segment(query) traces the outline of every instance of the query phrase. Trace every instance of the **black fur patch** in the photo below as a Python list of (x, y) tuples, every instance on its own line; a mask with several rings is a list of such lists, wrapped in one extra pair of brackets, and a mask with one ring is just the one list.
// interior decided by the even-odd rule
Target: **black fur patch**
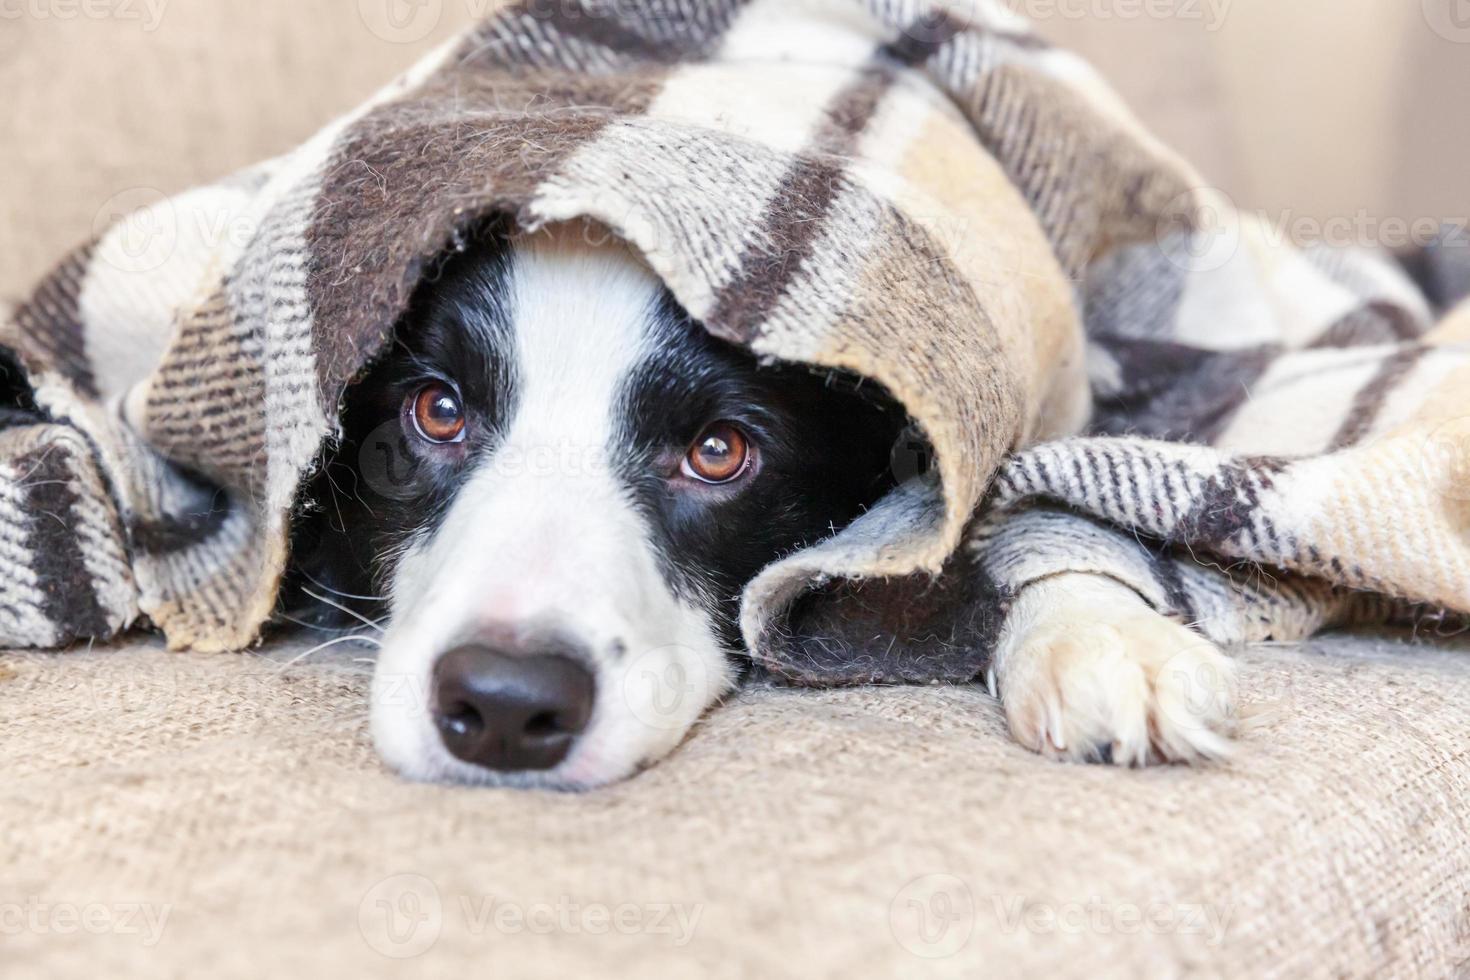
[[(895, 485), (890, 455), (909, 419), (883, 391), (842, 375), (817, 375), (805, 368), (760, 366), (752, 354), (708, 335), (667, 294), (650, 312), (654, 351), (621, 381), (613, 470), (653, 530), (665, 577), (676, 592), (709, 608), (730, 645), (738, 645), (738, 603), (745, 584), (770, 563), (844, 527)], [(384, 595), (404, 546), (438, 526), (474, 467), (492, 454), (518, 407), (514, 332), (507, 280), (514, 258), (501, 231), (492, 229), (443, 262), (436, 275), (420, 289), (389, 353), (347, 392), (343, 440), (307, 489), (308, 506), (294, 531), (292, 572), (283, 599), (288, 614), (324, 619), (305, 591), (326, 588), (346, 595)], [(709, 423), (731, 421), (751, 436), (760, 462), (752, 476), (726, 488), (701, 485), (678, 476), (678, 463)], [(425, 449), (413, 436), (403, 403), (425, 382), (443, 378), (456, 383), (470, 423), (463, 446)]]
[[(346, 394), (342, 416), (343, 438), (305, 489), (292, 544), (292, 559), (281, 604), (293, 617), (333, 623), (335, 612), (312, 599), (306, 591), (330, 590), (340, 601), (363, 612), (379, 612), (380, 601), (354, 600), (350, 596), (384, 596), (401, 551), (418, 535), (432, 532), (448, 511), (474, 461), (493, 451), (514, 412), (517, 384), (508, 290), (510, 256), (501, 231), (494, 227), (440, 262), (419, 291), (389, 350)], [(464, 444), (428, 453), (414, 438), (404, 402), (425, 383), (443, 378), (454, 380), (470, 420)]]
[(866, 684), (970, 683), (985, 674), (1012, 598), (961, 550), (937, 579), (924, 573), (883, 580), (833, 582), (814, 590), (798, 600), (779, 632), (766, 636), (762, 645), (769, 652), (760, 665), (786, 683), (815, 687)]
[[(618, 471), (653, 527), (669, 578), (687, 597), (706, 600), (734, 646), (739, 598), (746, 584), (770, 563), (842, 529), (895, 486), (891, 455), (908, 418), (883, 391), (844, 375), (820, 376), (801, 366), (760, 366), (748, 352), (712, 337), (685, 314), (669, 296), (657, 312), (658, 352), (644, 361), (624, 384), (623, 408), (631, 452), (617, 461)], [(659, 458), (680, 455), (715, 421), (733, 422), (752, 438), (759, 456), (759, 472), (736, 488), (670, 486)]]

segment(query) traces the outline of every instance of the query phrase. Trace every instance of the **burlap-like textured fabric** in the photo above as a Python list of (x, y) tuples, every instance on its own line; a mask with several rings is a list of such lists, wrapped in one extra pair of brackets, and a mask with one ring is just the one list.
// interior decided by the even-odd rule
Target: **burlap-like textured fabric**
[[(215, 651), (248, 645), (271, 612), (297, 491), (332, 435), (342, 391), (383, 346), (430, 261), (488, 213), (511, 212), (525, 226), (590, 219), (632, 242), (706, 328), (765, 357), (860, 373), (884, 385), (908, 407), (934, 464), (842, 535), (767, 570), (747, 592), (742, 624), (753, 655), (783, 676), (810, 683), (974, 678), (1011, 596), (1036, 577), (1088, 563), (1220, 639), (1287, 638), (1364, 615), (1358, 593), (1386, 596), (1371, 607), (1417, 618), (1470, 607), (1460, 416), (1466, 353), (1455, 328), (1431, 334), (1431, 306), (1392, 263), (1368, 255), (1293, 250), (1204, 190), (1193, 171), (1150, 138), (1079, 59), (1050, 47), (998, 3), (931, 4), (894, 0), (653, 0), (628, 4), (495, 4), (486, 20), (290, 154), (145, 211), (143, 221), (168, 231), (161, 261), (132, 249), (136, 215), (69, 257), (13, 315), (7, 337), (28, 380), (11, 398), (36, 423), (78, 431), (94, 448), (98, 472), (69, 485), (60, 522), (37, 513), (15, 532), (0, 593), (5, 641), (40, 646), (106, 634), (144, 613), (176, 647)], [(82, 552), (70, 529), (113, 521), (129, 564), (105, 563), (59, 580), (47, 555)], [(1076, 524), (1038, 548), (1025, 533), (1040, 505)], [(1251, 578), (1204, 574), (1211, 563), (1267, 569)], [(222, 221), (250, 231), (219, 242), (200, 233)], [(1075, 543), (1112, 530), (1107, 548)], [(5, 492), (25, 496), (24, 470)]]
[[(0, 664), (0, 939), (6, 977), (506, 976), (953, 977), (1454, 977), (1470, 963), (1470, 668), (1470, 649), (1322, 639), (1306, 650), (1266, 649), (1242, 657), (1243, 685), (1264, 715), (1245, 737), (1234, 765), (1133, 771), (1051, 764), (1009, 741), (1000, 707), (977, 686), (837, 691), (748, 690), (710, 717), (672, 758), (628, 783), (583, 796), (407, 785), (380, 767), (367, 734), (368, 668), (349, 659), (279, 668), (292, 655), (184, 657), (153, 648), (7, 656)], [(62, 931), (90, 905), (97, 933)], [(597, 918), (629, 905), (627, 936)], [(153, 945), (140, 904), (165, 919)], [(658, 908), (682, 906), (686, 934)]]
[[(919, 688), (840, 692), (751, 691), (707, 720), (681, 752), (632, 783), (578, 798), (403, 785), (379, 767), (366, 732), (366, 667), (300, 666), (283, 674), (253, 658), (170, 656), (153, 649), (0, 656), (0, 971), (9, 976), (137, 978), (282, 975), (441, 976), (465, 973), (562, 978), (570, 974), (710, 975), (1199, 976), (1455, 976), (1470, 955), (1464, 895), (1470, 890), (1466, 723), (1470, 651), (1322, 641), (1302, 653), (1274, 648), (1242, 656), (1249, 697), (1287, 696), (1273, 724), (1246, 734), (1238, 767), (1122, 773), (1046, 765), (1008, 743), (1000, 708), (977, 690)], [(329, 17), (316, 4), (172, 2), (164, 34), (82, 20), (57, 25), (48, 45), (91, 44), (58, 78), (55, 58), (6, 45), (33, 24), (7, 22), (0, 50), (30, 65), (14, 90), (47, 97), (9, 105), (30, 111), (17, 136), (30, 148), (67, 129), (71, 152), (41, 157), (0, 193), (69, 205), (83, 228), (98, 204), (128, 182), (199, 179), (303, 136), (402, 49), (360, 37), (354, 4)], [(693, 941), (679, 950), (666, 935), (471, 933), (458, 909), (460, 896), (521, 904), (707, 902)], [(981, 909), (968, 945), (949, 959), (924, 960), (891, 938), (889, 911), (908, 882), (931, 873), (961, 876)], [(357, 917), (377, 883), (400, 873), (428, 877), (451, 914), (433, 948), (414, 960), (387, 960), (362, 938)], [(1218, 950), (1204, 933), (1087, 928), (1082, 932), (1007, 926), (1018, 899), (1027, 909), (1220, 902), (1235, 909)], [(111, 126), (128, 132), (165, 100), (189, 107), (158, 174), (153, 161), (119, 170)], [(146, 934), (67, 932), (65, 907), (174, 904), (159, 944), (144, 948)], [(40, 241), (58, 242), (52, 222), (0, 229), (34, 267)], [(277, 113), (240, 103), (245, 93), (286, 87), (294, 96)], [(300, 65), (330, 48), (332, 75), (303, 85)], [(50, 906), (36, 928), (10, 914)]]

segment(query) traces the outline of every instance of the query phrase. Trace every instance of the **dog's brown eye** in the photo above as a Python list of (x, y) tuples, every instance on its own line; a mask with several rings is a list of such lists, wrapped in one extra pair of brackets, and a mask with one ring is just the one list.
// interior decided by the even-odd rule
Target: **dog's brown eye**
[(745, 474), (749, 466), (751, 451), (749, 439), (733, 424), (721, 422), (711, 426), (703, 432), (686, 456), (682, 467), (685, 475), (709, 484), (727, 484)]
[(415, 426), (419, 434), (428, 441), (441, 444), (456, 442), (462, 438), (466, 427), (464, 412), (457, 393), (444, 383), (432, 383), (422, 388), (412, 397), (412, 414)]

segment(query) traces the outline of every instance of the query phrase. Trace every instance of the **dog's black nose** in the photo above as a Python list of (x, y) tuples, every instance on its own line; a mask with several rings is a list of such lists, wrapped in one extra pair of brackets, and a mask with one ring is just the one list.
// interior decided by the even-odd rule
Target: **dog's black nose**
[(458, 759), (496, 771), (550, 770), (563, 760), (588, 723), (594, 705), (595, 683), (588, 670), (573, 660), (557, 654), (508, 653), (481, 646), (463, 646), (442, 655), (435, 668), (435, 719), (445, 746)]

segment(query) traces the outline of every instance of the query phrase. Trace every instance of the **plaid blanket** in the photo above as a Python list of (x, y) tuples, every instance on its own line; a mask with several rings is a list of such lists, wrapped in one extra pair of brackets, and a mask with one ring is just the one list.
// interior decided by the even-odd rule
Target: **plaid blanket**
[[(0, 429), (0, 645), (56, 647), (150, 623), (176, 648), (217, 651), (251, 645), (271, 618), (300, 489), (333, 441), (344, 391), (385, 345), (432, 260), (490, 214), (508, 214), (527, 230), (570, 219), (593, 222), (632, 244), (711, 333), (768, 358), (863, 375), (898, 397), (914, 419), (912, 442), (894, 450), (903, 486), (844, 532), (765, 570), (746, 593), (741, 626), (756, 661), (799, 683), (966, 680), (981, 674), (1012, 595), (1040, 577), (1081, 570), (1112, 576), (1223, 642), (1294, 638), (1342, 622), (1448, 618), (1470, 609), (1470, 395), (1470, 315), (1443, 319), (1395, 263), (1371, 254), (1293, 248), (1228, 203), (1138, 124), (1082, 61), (1047, 44), (997, 2), (938, 5), (917, 0), (571, 0), (495, 4), (484, 21), (289, 155), (130, 215), (63, 261), (6, 320)], [(1465, 253), (1446, 248), (1423, 267), (1458, 289)]]

